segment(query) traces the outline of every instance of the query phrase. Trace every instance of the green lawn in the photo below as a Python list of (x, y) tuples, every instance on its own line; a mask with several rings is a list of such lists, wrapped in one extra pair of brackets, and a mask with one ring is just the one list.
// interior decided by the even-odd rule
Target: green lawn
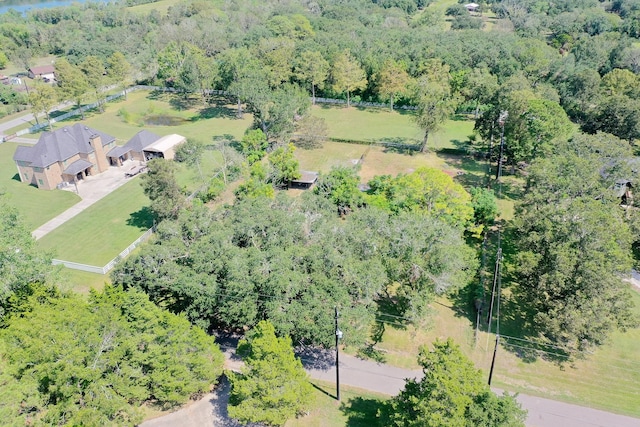
[(140, 179), (134, 179), (99, 201), (78, 215), (43, 237), (37, 243), (44, 249), (55, 251), (55, 258), (98, 266), (102, 266), (106, 264), (146, 231), (152, 224), (150, 213), (145, 208), (149, 202), (140, 185)]
[(61, 268), (61, 287), (66, 290), (68, 289), (79, 293), (83, 295), (87, 295), (91, 289), (100, 290), (104, 287), (105, 283), (111, 283), (108, 273), (107, 275), (92, 273), (66, 268)]
[[(341, 140), (347, 140), (367, 142), (393, 142), (401, 144), (419, 145), (424, 137), (424, 132), (414, 123), (412, 111), (392, 111), (382, 108), (366, 108), (323, 105), (312, 106), (311, 114), (324, 119), (327, 125), (329, 137)], [(429, 136), (428, 149), (437, 150), (448, 148), (455, 149), (465, 142), (473, 132), (474, 122), (461, 117), (444, 123), (442, 129)]]
[[(640, 358), (640, 329), (633, 329), (626, 332), (614, 332), (610, 342), (598, 349), (586, 359), (563, 365), (539, 357), (534, 361), (522, 358), (522, 349), (502, 345), (498, 350), (494, 374), (494, 385), (507, 390), (540, 396), (636, 417), (640, 417)], [(452, 300), (443, 298), (432, 304), (431, 318), (422, 325), (399, 328), (387, 323), (382, 341), (376, 347), (386, 362), (396, 366), (414, 369), (420, 368), (415, 359), (421, 345), (429, 345), (437, 338), (451, 337), (487, 376), (490, 367), (495, 337), (481, 331), (476, 344), (474, 337), (475, 318), (470, 320)], [(634, 291), (632, 297), (636, 304), (636, 314), (640, 316), (640, 294)], [(501, 331), (504, 335), (518, 336), (517, 332), (511, 332), (507, 329)], [(512, 339), (511, 343), (526, 345)], [(356, 349), (345, 349), (352, 353)]]
[(341, 386), (341, 403), (335, 400), (335, 384), (321, 381), (313, 380), (315, 401), (308, 415), (295, 419), (286, 422), (285, 427), (325, 427), (334, 426), (367, 427), (378, 425), (376, 415), (378, 409), (388, 396), (377, 394), (346, 386)]
[(79, 197), (72, 192), (59, 190), (41, 190), (19, 181), (17, 168), (12, 158), (18, 145), (10, 142), (0, 144), (0, 193), (5, 201), (19, 211), (28, 229), (33, 230), (80, 201)]
[(147, 14), (156, 9), (161, 15), (166, 15), (168, 8), (178, 3), (180, 0), (161, 0), (155, 2), (147, 3), (129, 7), (127, 8), (132, 12), (142, 14)]
[[(171, 94), (161, 94), (140, 90), (129, 94), (125, 101), (122, 97), (118, 100), (107, 104), (104, 113), (93, 112), (87, 113), (84, 121), (88, 126), (96, 128), (116, 137), (119, 144), (124, 144), (140, 130), (146, 129), (162, 136), (177, 133), (189, 138), (199, 139), (206, 143), (211, 143), (214, 136), (229, 135), (233, 138), (240, 139), (252, 122), (251, 114), (245, 114), (243, 119), (237, 119), (232, 106), (222, 105), (204, 106), (199, 96), (193, 96), (188, 99)], [(157, 126), (144, 123), (145, 117), (160, 115), (174, 117), (179, 124), (175, 126)], [(78, 121), (78, 117), (63, 123), (70, 125)]]

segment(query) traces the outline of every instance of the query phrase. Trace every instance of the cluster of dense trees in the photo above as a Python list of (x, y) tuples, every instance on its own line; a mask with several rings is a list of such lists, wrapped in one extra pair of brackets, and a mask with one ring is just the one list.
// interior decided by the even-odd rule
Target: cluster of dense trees
[(567, 351), (584, 350), (605, 342), (611, 331), (637, 325), (637, 319), (633, 318), (629, 286), (621, 280), (628, 275), (632, 265), (631, 244), (637, 237), (638, 216), (634, 209), (626, 210), (619, 207), (620, 201), (613, 189), (616, 182), (622, 179), (638, 179), (629, 143), (606, 134), (578, 135), (570, 140), (558, 143), (547, 157), (535, 160), (529, 168), (528, 187), (523, 199), (518, 203), (513, 229), (517, 236), (513, 242), (517, 249), (513, 261), (517, 293), (526, 327), (533, 337), (563, 348)]
[[(495, 111), (514, 109), (511, 117), (521, 116), (520, 123), (505, 130), (514, 142), (528, 132), (530, 140), (506, 154), (515, 163), (525, 160), (550, 138), (566, 134), (565, 122), (547, 123), (552, 115), (541, 117), (541, 110), (559, 111), (558, 104), (588, 132), (605, 131), (630, 140), (640, 135), (636, 119), (639, 101), (633, 83), (640, 68), (640, 51), (632, 42), (639, 36), (637, 1), (623, 0), (603, 4), (595, 0), (564, 1), (559, 5), (531, 0), (519, 2), (511, 0), (491, 1), (483, 5), (484, 11), (493, 10), (499, 18), (489, 32), (457, 21), (470, 18), (467, 11), (455, 6), (446, 12), (456, 18), (452, 31), (447, 31), (445, 9), (422, 1), (323, 0), (316, 2), (261, 2), (250, 0), (231, 3), (188, 0), (171, 6), (165, 15), (155, 10), (146, 14), (128, 9), (126, 3), (89, 5), (30, 11), (26, 17), (11, 12), (0, 17), (0, 43), (4, 55), (26, 69), (37, 55), (53, 54), (61, 57), (58, 65), (64, 75), (61, 80), (64, 96), (78, 101), (104, 84), (105, 75), (121, 85), (135, 79), (152, 81), (204, 95), (211, 87), (230, 91), (238, 102), (239, 114), (244, 103), (254, 113), (256, 124), (271, 140), (286, 141), (292, 131), (292, 116), (304, 113), (307, 95), (342, 96), (349, 102), (355, 95), (364, 100), (409, 103), (418, 107), (417, 122), (425, 129), (425, 139), (455, 109), (483, 108)], [(485, 117), (484, 135), (494, 134), (487, 123), (495, 122), (494, 112)], [(553, 129), (550, 135), (539, 132), (549, 124)], [(65, 61), (80, 70), (71, 72)]]
[(141, 404), (148, 403), (168, 408), (182, 404), (194, 395), (208, 391), (222, 372), (223, 355), (212, 338), (183, 318), (158, 307), (143, 293), (110, 286), (99, 292), (92, 292), (88, 298), (61, 290), (51, 258), (36, 249), (34, 240), (21, 224), (15, 211), (3, 204), (0, 208), (0, 374), (0, 417), (5, 425), (134, 425), (142, 420)]
[[(292, 199), (280, 192), (275, 198), (261, 197), (244, 198), (216, 213), (197, 205), (180, 213), (176, 221), (163, 221), (159, 226), (155, 242), (117, 266), (112, 276), (114, 283), (143, 290), (155, 301), (177, 312), (184, 313), (199, 326), (240, 329), (257, 324), (260, 320), (269, 319), (280, 335), (289, 334), (295, 342), (331, 345), (333, 339), (332, 306), (341, 306), (347, 341), (361, 345), (368, 340), (379, 302), (383, 302), (404, 317), (418, 319), (433, 295), (462, 287), (474, 275), (476, 264), (474, 253), (466, 244), (463, 237), (467, 218), (456, 218), (458, 207), (473, 216), (470, 196), (460, 187), (457, 193), (434, 190), (423, 197), (423, 207), (418, 200), (404, 211), (392, 212), (372, 206), (355, 210), (342, 221), (336, 213), (334, 190), (318, 195), (307, 193), (298, 199)], [(348, 194), (358, 194), (357, 182), (346, 180), (332, 189), (350, 187)], [(332, 173), (326, 177), (334, 183), (341, 182)], [(318, 188), (329, 188), (321, 182)]]

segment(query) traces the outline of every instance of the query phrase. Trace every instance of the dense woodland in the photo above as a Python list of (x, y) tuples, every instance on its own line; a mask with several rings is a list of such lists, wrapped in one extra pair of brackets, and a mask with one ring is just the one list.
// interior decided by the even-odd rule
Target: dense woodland
[[(111, 277), (116, 287), (91, 295), (88, 302), (55, 290), (55, 275), (17, 224), (16, 214), (4, 206), (0, 254), (2, 353), (9, 356), (18, 350), (42, 355), (45, 369), (61, 369), (39, 348), (25, 324), (57, 320), (60, 310), (91, 313), (104, 323), (68, 334), (89, 333), (87, 355), (76, 365), (104, 369), (101, 379), (109, 381), (121, 371), (109, 364), (109, 337), (118, 336), (132, 348), (132, 369), (145, 378), (114, 393), (129, 404), (151, 401), (175, 405), (217, 378), (218, 355), (201, 330), (245, 331), (267, 320), (278, 336), (290, 336), (294, 345), (330, 346), (334, 342), (333, 307), (340, 306), (347, 344), (372, 346), (382, 335), (385, 315), (397, 322), (429, 323), (428, 306), (435, 296), (478, 285), (480, 244), (500, 227), (505, 240), (505, 285), (512, 300), (510, 317), (521, 320), (523, 338), (552, 345), (571, 357), (585, 357), (585, 350), (604, 344), (614, 330), (637, 326), (624, 278), (637, 260), (632, 249), (639, 246), (640, 219), (634, 206), (623, 208), (613, 189), (619, 180), (637, 181), (636, 141), (640, 136), (640, 0), (568, 0), (564, 1), (510, 0), (483, 2), (481, 13), (469, 14), (461, 5), (421, 0), (181, 1), (169, 7), (167, 13), (130, 11), (135, 1), (88, 5), (0, 15), (0, 65), (8, 59), (26, 70), (37, 57), (55, 54), (59, 85), (35, 87), (27, 100), (5, 87), (0, 93), (4, 105), (30, 103), (35, 111), (46, 111), (60, 98), (80, 104), (99, 98), (104, 86), (143, 82), (172, 87), (211, 103), (207, 89), (224, 89), (241, 116), (245, 110), (253, 114), (254, 126), (237, 145), (244, 167), (228, 173), (243, 176), (233, 205), (213, 211), (198, 201), (186, 205), (167, 162), (153, 161), (144, 184), (159, 224), (156, 239), (119, 265)], [(354, 168), (336, 168), (321, 177), (314, 191), (294, 199), (277, 190), (298, 174), (290, 138), (301, 123), (321, 128), (305, 115), (316, 96), (389, 103), (389, 107), (411, 106), (425, 137), (416, 150), (429, 150), (429, 135), (456, 111), (472, 112), (477, 124), (474, 150), (501, 164), (503, 173), (521, 177), (526, 183), (513, 222), (493, 224), (497, 213), (493, 192), (482, 188), (464, 188), (445, 173), (425, 168), (405, 175), (375, 177), (362, 192)], [(5, 356), (0, 385), (28, 396), (0, 405), (0, 411), (52, 424), (81, 423), (102, 415), (111, 422), (137, 420), (135, 410), (112, 408), (97, 415), (90, 411), (91, 404), (75, 390), (47, 388), (52, 374), (23, 364), (23, 357)], [(180, 378), (192, 383), (175, 396), (156, 389), (153, 378), (176, 360), (160, 358), (169, 365), (142, 368), (152, 343), (165, 335), (168, 327), (196, 335), (201, 348), (176, 350), (197, 353)], [(465, 409), (486, 420), (481, 403), (471, 401), (490, 397), (474, 384), (474, 398), (455, 416), (465, 417)], [(403, 394), (392, 403), (400, 416), (385, 415), (397, 425), (406, 425), (401, 413), (411, 396)], [(140, 330), (143, 316), (167, 318), (152, 330)], [(197, 144), (183, 151), (184, 162), (197, 163)], [(522, 416), (513, 406), (513, 417), (492, 425), (515, 425)], [(433, 356), (421, 355), (423, 367), (449, 344), (438, 344)], [(188, 328), (170, 312), (183, 315), (195, 326)], [(50, 334), (56, 334), (81, 325), (67, 323)], [(90, 384), (82, 372), (73, 374), (80, 385)], [(25, 390), (39, 383), (37, 398)], [(503, 153), (496, 150), (502, 134), (505, 142)]]

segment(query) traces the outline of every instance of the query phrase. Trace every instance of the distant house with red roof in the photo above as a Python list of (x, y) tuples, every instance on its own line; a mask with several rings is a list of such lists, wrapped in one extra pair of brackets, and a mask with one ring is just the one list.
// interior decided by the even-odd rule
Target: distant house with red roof
[(32, 79), (41, 79), (45, 81), (51, 81), (55, 80), (55, 67), (52, 65), (45, 65), (43, 66), (33, 67), (28, 70), (28, 76)]

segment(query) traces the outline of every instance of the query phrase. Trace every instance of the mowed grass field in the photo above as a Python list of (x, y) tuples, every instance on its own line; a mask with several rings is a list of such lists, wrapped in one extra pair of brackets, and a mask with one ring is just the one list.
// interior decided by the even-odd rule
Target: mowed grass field
[(148, 198), (144, 194), (138, 177), (134, 179), (94, 204), (73, 218), (40, 239), (38, 243), (42, 248), (54, 252), (56, 258), (96, 266), (104, 266), (141, 235), (153, 224), (150, 213), (146, 208), (149, 202)]
[(45, 191), (19, 181), (17, 167), (12, 159), (18, 144), (10, 142), (0, 143), (0, 198), (19, 211), (25, 224), (30, 231), (35, 229), (80, 201), (77, 195), (69, 191), (57, 190)]
[[(528, 343), (504, 338), (498, 350), (494, 372), (493, 385), (508, 391), (540, 396), (636, 417), (640, 417), (640, 344), (640, 328), (614, 333), (609, 343), (597, 349), (584, 359), (562, 364), (550, 359), (553, 355), (541, 352), (525, 353), (538, 355), (534, 361), (519, 356), (525, 354), (524, 350), (514, 346), (531, 347)], [(476, 342), (475, 335), (475, 319), (470, 319), (452, 299), (441, 298), (431, 305), (432, 311), (430, 317), (421, 325), (400, 328), (386, 323), (382, 341), (376, 345), (385, 362), (398, 366), (414, 369), (419, 368), (416, 357), (421, 346), (429, 346), (437, 339), (452, 337), (483, 372), (487, 376), (489, 371), (496, 335), (486, 333), (486, 324), (482, 325)], [(640, 293), (633, 291), (631, 296), (636, 304), (636, 315), (640, 315)], [(556, 352), (552, 347), (543, 351)], [(511, 332), (512, 336), (518, 337), (517, 332)], [(345, 349), (351, 353), (356, 349)], [(507, 330), (503, 334), (509, 335)]]
[[(205, 106), (197, 95), (187, 99), (179, 96), (139, 90), (128, 94), (127, 99), (120, 98), (119, 100), (106, 104), (104, 113), (100, 113), (96, 111), (86, 114), (83, 123), (116, 137), (118, 144), (122, 145), (141, 130), (145, 129), (162, 136), (177, 133), (186, 137), (201, 140), (205, 143), (210, 143), (214, 136), (228, 135), (239, 140), (252, 122), (252, 116), (246, 113), (242, 119), (235, 118), (235, 111), (232, 106), (224, 105), (211, 105)], [(164, 116), (176, 119), (176, 126), (153, 125), (145, 123), (145, 119), (151, 116)], [(67, 125), (80, 121), (78, 116), (71, 120), (55, 124), (56, 127)]]

